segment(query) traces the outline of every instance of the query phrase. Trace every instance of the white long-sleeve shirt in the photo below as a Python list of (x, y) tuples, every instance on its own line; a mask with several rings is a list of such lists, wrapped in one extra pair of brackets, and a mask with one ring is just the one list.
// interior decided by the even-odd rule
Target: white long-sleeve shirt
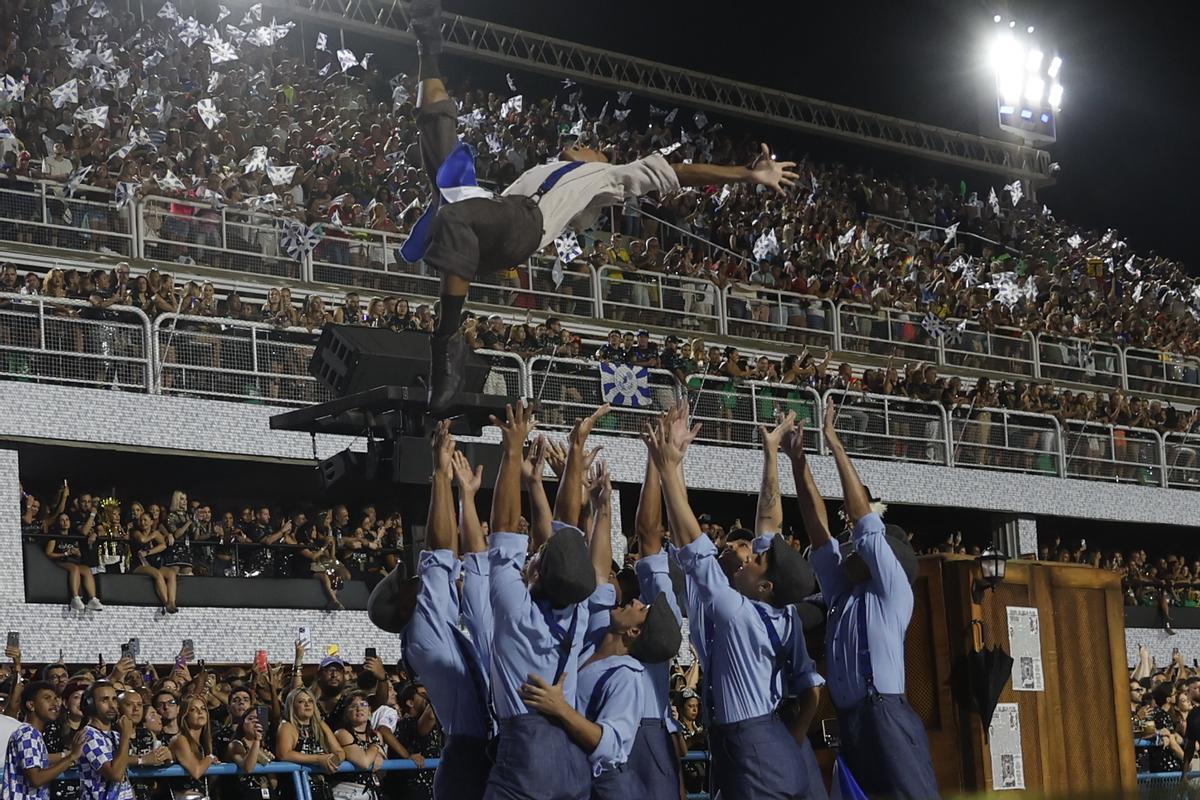
[[(601, 214), (610, 206), (623, 204), (627, 199), (636, 198), (653, 191), (667, 193), (680, 190), (680, 185), (674, 171), (662, 155), (656, 153), (628, 164), (616, 165), (600, 162), (589, 162), (567, 173), (538, 201), (543, 218), (543, 236), (538, 249), (548, 246), (568, 225), (580, 232), (593, 226)], [(533, 195), (548, 176), (568, 162), (556, 161), (534, 167), (526, 171), (504, 191), (504, 195)]]

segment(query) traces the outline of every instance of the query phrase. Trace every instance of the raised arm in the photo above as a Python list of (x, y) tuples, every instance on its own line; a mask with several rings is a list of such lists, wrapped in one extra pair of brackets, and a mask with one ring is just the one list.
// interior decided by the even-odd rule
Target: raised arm
[(645, 557), (661, 552), (663, 525), (663, 500), (660, 474), (653, 460), (647, 453), (644, 481), (640, 491), (635, 521), (635, 528), (638, 539), (640, 557)]
[(457, 556), (457, 540), (452, 483), (453, 474), (451, 464), (456, 445), (450, 433), (449, 420), (442, 420), (437, 423), (432, 439), (433, 461), (430, 502), (426, 535), (427, 547), (431, 550), (448, 550)]
[(763, 442), (763, 464), (754, 535), (781, 533), (783, 520), (782, 504), (779, 485), (778, 458), (781, 442), (795, 430), (795, 411), (788, 411), (773, 430), (761, 425), (760, 430)]
[(555, 503), (554, 514), (555, 519), (574, 525), (578, 524), (583, 501), (583, 477), (586, 471), (586, 463), (588, 456), (586, 449), (586, 441), (598, 420), (610, 411), (611, 406), (605, 403), (589, 416), (577, 422), (570, 433), (567, 457)]
[(800, 176), (791, 169), (796, 166), (795, 162), (787, 161), (780, 162), (773, 159), (767, 144), (762, 143), (759, 155), (750, 167), (706, 164), (672, 164), (671, 166), (681, 186), (703, 186), (730, 183), (748, 183), (766, 186), (782, 194), (785, 187), (791, 186)]
[(490, 523), (490, 529), (494, 532), (511, 532), (516, 530), (521, 510), (521, 467), (523, 446), (526, 439), (537, 423), (525, 400), (520, 400), (515, 408), (511, 405), (506, 407), (506, 418), (504, 423), (491, 416), (491, 423), (502, 430), (502, 453), (493, 496)]
[(451, 465), (455, 480), (459, 488), (459, 522), (460, 546), (462, 554), (486, 552), (486, 543), (476, 504), (477, 493), (482, 483), (483, 466), (479, 465), (473, 469), (465, 455), (457, 450), (453, 453)]
[(814, 550), (823, 546), (832, 538), (830, 531), (825, 503), (817, 488), (808, 464), (803, 444), (803, 421), (799, 421), (792, 433), (784, 438), (782, 445), (791, 462), (802, 519), (810, 544)]
[(538, 548), (549, 539), (552, 534), (553, 517), (543, 480), (543, 475), (547, 449), (547, 441), (544, 436), (540, 436), (531, 446), (528, 454), (521, 464), (521, 476), (530, 500), (530, 534), (534, 549)]
[(682, 403), (673, 407), (654, 425), (648, 425), (644, 440), (659, 471), (670, 530), (676, 546), (683, 547), (698, 539), (702, 534), (698, 521), (688, 503), (686, 487), (682, 470), (682, 464), (687, 448), (700, 432), (700, 424), (689, 429), (687, 422), (687, 405)]
[(598, 586), (609, 583), (611, 575), (612, 553), (611, 528), (612, 515), (611, 502), (611, 480), (607, 465), (603, 460), (597, 460), (590, 477), (589, 500), (592, 510), (592, 524), (590, 546), (592, 561)]
[(841, 482), (846, 512), (851, 520), (857, 520), (871, 512), (869, 497), (835, 429), (835, 421), (837, 410), (837, 404), (829, 401), (826, 406), (823, 429), (826, 441), (834, 457)]

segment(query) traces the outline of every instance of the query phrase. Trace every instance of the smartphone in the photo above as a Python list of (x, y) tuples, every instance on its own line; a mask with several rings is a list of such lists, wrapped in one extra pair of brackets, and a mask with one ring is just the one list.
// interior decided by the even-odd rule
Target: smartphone
[(135, 662), (139, 659), (140, 653), (140, 642), (139, 638), (135, 637), (129, 640), (129, 657)]
[(186, 638), (182, 640), (182, 649), (184, 657), (189, 660), (195, 657), (195, 653), (194, 640), (190, 638)]
[(306, 650), (310, 650), (313, 646), (311, 632), (309, 626), (300, 626), (298, 628), (297, 639)]
[(131, 641), (127, 641), (121, 645), (121, 658), (131, 657)]
[(7, 634), (7, 648), (20, 648), (20, 633), (17, 631), (9, 631)]
[(259, 704), (255, 710), (258, 723), (264, 732), (269, 731), (269, 709), (264, 705)]
[(255, 652), (255, 666), (258, 671), (265, 672), (268, 668), (268, 663), (267, 650), (260, 649)]
[(374, 647), (367, 647), (365, 650), (365, 658), (369, 659), (372, 658), (377, 658), (377, 649)]
[(329, 644), (325, 649), (325, 656), (337, 656), (339, 652), (339, 646), (336, 644)]
[(822, 737), (827, 747), (832, 748), (837, 748), (840, 744), (838, 722), (836, 718), (821, 719), (821, 725)]

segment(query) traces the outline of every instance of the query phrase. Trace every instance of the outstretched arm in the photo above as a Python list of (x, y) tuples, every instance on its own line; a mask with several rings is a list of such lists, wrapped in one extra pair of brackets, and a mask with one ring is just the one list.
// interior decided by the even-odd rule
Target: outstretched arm
[(459, 487), (459, 517), (460, 547), (462, 553), (480, 553), (486, 551), (486, 543), (476, 504), (476, 496), (482, 482), (483, 465), (479, 465), (473, 469), (465, 455), (457, 450), (453, 453), (451, 465), (455, 481)]
[(796, 166), (795, 162), (788, 161), (780, 162), (773, 159), (767, 144), (763, 143), (758, 157), (750, 167), (706, 164), (672, 164), (671, 166), (681, 186), (701, 186), (730, 183), (748, 183), (766, 186), (782, 194), (785, 187), (791, 186), (799, 177), (792, 169)]
[(540, 436), (531, 446), (528, 454), (521, 465), (522, 480), (529, 495), (531, 515), (530, 522), (530, 531), (533, 547), (538, 548), (552, 536), (552, 513), (542, 478), (546, 456), (547, 442), (544, 436)]
[(811, 545), (814, 550), (824, 546), (832, 537), (830, 531), (825, 503), (817, 488), (806, 458), (803, 443), (803, 424), (801, 420), (792, 432), (783, 439), (782, 446), (790, 459), (803, 523)]
[(450, 433), (449, 420), (443, 420), (437, 423), (432, 439), (433, 457), (433, 466), (427, 535), (428, 547), (432, 550), (448, 550), (457, 555), (457, 541), (453, 498), (451, 461), (455, 452), (456, 444)]
[(662, 491), (660, 475), (654, 462), (648, 452), (644, 480), (640, 493), (635, 522), (635, 527), (638, 538), (640, 556), (644, 557), (656, 554), (661, 551), (663, 526)]
[(648, 425), (644, 440), (660, 473), (669, 526), (676, 546), (683, 547), (698, 539), (702, 534), (698, 521), (688, 503), (686, 487), (683, 476), (682, 465), (687, 448), (700, 432), (699, 424), (689, 429), (687, 423), (688, 406), (682, 402), (668, 411), (658, 422), (656, 426)]
[(611, 480), (607, 465), (602, 459), (593, 468), (589, 483), (589, 500), (592, 510), (592, 523), (590, 551), (598, 585), (609, 584), (612, 558), (611, 523)]
[(506, 420), (502, 423), (494, 417), (490, 418), (492, 424), (500, 428), (502, 435), (502, 454), (493, 494), (490, 527), (492, 532), (511, 532), (516, 530), (521, 510), (521, 497), (522, 453), (524, 442), (537, 423), (525, 400), (520, 400), (516, 407), (506, 406)]
[(841, 482), (846, 513), (853, 522), (871, 513), (869, 497), (835, 429), (835, 419), (837, 411), (837, 403), (829, 402), (826, 407), (824, 421), (824, 435), (835, 460)]
[(554, 519), (574, 525), (578, 524), (583, 501), (583, 479), (586, 469), (585, 463), (588, 457), (585, 447), (587, 439), (598, 420), (610, 411), (611, 406), (605, 403), (589, 416), (577, 422), (570, 433), (567, 457), (555, 503)]
[(781, 532), (783, 519), (778, 470), (778, 455), (781, 443), (785, 437), (790, 436), (795, 428), (795, 411), (788, 411), (773, 430), (763, 426), (759, 426), (763, 442), (763, 464), (754, 535), (772, 534)]

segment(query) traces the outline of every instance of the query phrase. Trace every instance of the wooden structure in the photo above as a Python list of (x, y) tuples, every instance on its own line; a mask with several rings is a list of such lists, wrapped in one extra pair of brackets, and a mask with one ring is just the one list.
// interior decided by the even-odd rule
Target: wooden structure
[[(998, 701), (1019, 705), (1026, 794), (1063, 797), (1137, 791), (1137, 780), (1130, 720), (1123, 608), (1119, 576), (1083, 565), (1032, 561), (1008, 561), (1006, 579), (975, 604), (971, 589), (981, 570), (973, 557), (941, 555), (921, 558), (914, 588), (914, 611), (906, 639), (907, 696), (911, 705), (924, 721), (938, 783), (944, 796), (992, 790), (990, 751), (979, 716), (964, 693), (964, 658), (973, 647), (998, 645), (1010, 653), (1006, 609), (1012, 605), (1039, 609), (1045, 691), (1013, 691), (1010, 680)], [(817, 720), (835, 716), (827, 692), (823, 694)], [(824, 749), (817, 754), (827, 777), (831, 768), (832, 752)]]

